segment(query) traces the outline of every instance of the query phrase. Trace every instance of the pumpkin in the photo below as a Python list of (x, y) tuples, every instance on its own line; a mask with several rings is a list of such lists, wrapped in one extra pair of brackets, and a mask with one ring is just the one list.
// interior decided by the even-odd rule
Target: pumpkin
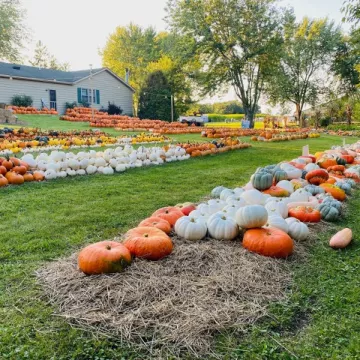
[(337, 157), (336, 160), (337, 164), (340, 165), (345, 165), (347, 164), (346, 160), (340, 157)]
[(305, 202), (309, 201), (311, 194), (306, 191), (307, 190), (302, 189), (298, 189), (292, 194), (291, 194), (290, 198), (292, 202)]
[(189, 216), (185, 216), (178, 219), (175, 225), (174, 229), (177, 235), (188, 240), (199, 240), (203, 239), (206, 235), (207, 231), (207, 226), (205, 221), (201, 219), (195, 217)]
[(8, 171), (12, 169), (14, 166), (13, 162), (7, 159), (6, 159), (2, 161), (2, 166), (4, 166)]
[(18, 174), (22, 175), (26, 174), (27, 170), (27, 168), (23, 166), (16, 166), (11, 170), (14, 172)]
[(285, 232), (286, 233), (288, 233), (289, 229), (289, 227), (287, 223), (284, 219), (284, 218), (279, 215), (275, 214), (269, 216), (267, 223), (265, 226), (265, 228), (276, 228), (281, 230)]
[(24, 177), (22, 175), (14, 173), (12, 173), (12, 174), (8, 179), (9, 184), (18, 185), (20, 185), (24, 183)]
[(246, 231), (242, 243), (243, 247), (252, 252), (265, 256), (280, 258), (286, 258), (293, 253), (294, 244), (290, 236), (283, 231), (275, 228), (268, 228), (264, 229), (263, 228), (259, 229), (253, 229)]
[(322, 193), (325, 193), (325, 190), (322, 188), (318, 186), (314, 185), (309, 185), (307, 186), (303, 189), (309, 193), (314, 196)]
[(330, 222), (338, 220), (340, 215), (340, 211), (336, 208), (338, 207), (331, 206), (331, 203), (329, 202), (323, 202), (323, 203), (319, 205), (317, 209), (320, 211), (322, 219)]
[(327, 183), (319, 185), (326, 191), (324, 192), (331, 194), (336, 200), (343, 201), (347, 198), (346, 197), (345, 191), (336, 186), (332, 184), (325, 184)]
[(273, 180), (275, 184), (276, 184), (281, 181), (284, 180), (288, 180), (288, 178), (287, 173), (283, 170), (278, 170), (274, 172), (273, 176)]
[(226, 189), (224, 186), (219, 186), (215, 188), (214, 188), (211, 193), (211, 197), (216, 198), (220, 198), (220, 195), (223, 190)]
[(312, 155), (308, 155), (304, 156), (300, 156), (299, 158), (302, 159), (306, 159), (304, 160), (308, 159), (313, 163), (317, 162), (316, 161), (316, 157)]
[(293, 239), (299, 241), (303, 241), (307, 239), (310, 233), (308, 226), (302, 222), (295, 218), (289, 217), (291, 218), (289, 218), (285, 220), (288, 225), (289, 230), (288, 233)]
[(163, 219), (169, 222), (169, 224), (173, 227), (178, 219), (184, 215), (179, 208), (173, 207), (165, 207), (160, 209), (153, 213), (151, 217), (158, 217)]
[(341, 155), (341, 158), (345, 160), (347, 164), (352, 164), (354, 161), (354, 157), (350, 155)]
[(154, 227), (159, 229), (168, 234), (171, 232), (171, 226), (169, 222), (168, 221), (158, 217), (151, 217), (142, 221), (138, 226), (141, 227)]
[(245, 200), (247, 204), (256, 205), (261, 205), (265, 204), (266, 199), (264, 195), (259, 191), (257, 189), (253, 189), (251, 190), (247, 190), (239, 196)]
[(10, 157), (10, 161), (12, 162), (14, 167), (16, 166), (20, 166), (21, 164), (20, 159), (19, 159), (15, 157)]
[(282, 169), (287, 173), (288, 179), (296, 179), (300, 178), (302, 174), (302, 170), (295, 167), (287, 163), (284, 163), (280, 165), (281, 169)]
[(345, 228), (334, 235), (330, 240), (329, 244), (332, 248), (337, 249), (341, 249), (347, 247), (350, 243), (352, 239), (352, 230), (348, 228)]
[(224, 207), (222, 210), (226, 215), (234, 219), (235, 219), (236, 213), (240, 207), (242, 207), (243, 206), (239, 206), (232, 204), (234, 205), (229, 205)]
[(209, 233), (211, 237), (217, 240), (232, 240), (238, 236), (239, 230), (238, 226), (234, 219), (222, 212), (219, 212), (212, 215), (207, 221), (207, 226)]
[(346, 169), (344, 165), (334, 165), (336, 166), (331, 166), (326, 170), (329, 172), (337, 173), (342, 174)]
[(327, 169), (328, 167), (337, 165), (337, 161), (335, 159), (329, 158), (323, 158), (318, 161), (318, 165), (323, 169)]
[(286, 180), (283, 180), (278, 183), (277, 182), (277, 187), (279, 187), (289, 192), (289, 194), (292, 194), (294, 191), (294, 187), (292, 183), (290, 181)]
[(226, 203), (229, 205), (233, 205), (239, 207), (245, 206), (246, 205), (246, 201), (238, 195), (234, 195), (234, 196), (229, 197), (226, 199)]
[(273, 200), (266, 203), (265, 207), (269, 215), (276, 214), (280, 215), (283, 218), (287, 218), (288, 216), (288, 208), (286, 203), (278, 200)]
[(31, 173), (27, 173), (23, 175), (24, 179), (24, 182), (30, 182), (34, 181), (34, 178), (32, 174)]
[(154, 227), (140, 227), (129, 230), (125, 235), (125, 239), (123, 243), (128, 249), (132, 255), (149, 260), (159, 260), (171, 254), (173, 249), (173, 245), (170, 237), (161, 230)]
[(4, 166), (0, 165), (0, 175), (5, 175), (7, 172), (7, 170)]
[(289, 217), (293, 217), (301, 221), (302, 222), (311, 222), (315, 223), (320, 222), (321, 218), (321, 212), (317, 210), (312, 208), (312, 207), (303, 206), (299, 206), (294, 208), (289, 209)]
[(328, 172), (322, 169), (317, 169), (319, 170), (313, 170), (306, 174), (305, 179), (311, 184), (315, 185), (319, 185), (326, 182), (328, 180), (329, 176)]
[(268, 213), (264, 206), (258, 205), (249, 205), (239, 209), (236, 214), (235, 218), (238, 225), (242, 228), (246, 229), (255, 228), (259, 228), (263, 226), (267, 223), (268, 217)]
[(0, 187), (4, 187), (4, 186), (8, 185), (8, 181), (7, 178), (0, 174)]
[(351, 195), (352, 191), (351, 193), (352, 188), (350, 184), (346, 182), (342, 181), (340, 182), (336, 182), (334, 185), (345, 191), (346, 195)]
[(273, 197), (287, 197), (291, 194), (288, 191), (280, 187), (276, 186), (273, 186), (268, 189), (264, 191), (263, 190), (263, 194), (267, 194)]
[(88, 246), (81, 250), (78, 257), (78, 266), (81, 271), (88, 275), (93, 275), (107, 273), (122, 272), (125, 268), (131, 264), (132, 259), (130, 251), (122, 244), (112, 241), (103, 241)]
[(254, 188), (261, 191), (270, 188), (272, 185), (273, 180), (273, 176), (269, 173), (264, 170), (261, 170), (253, 175), (251, 179), (252, 184)]
[(43, 181), (45, 178), (44, 173), (39, 171), (36, 171), (33, 173), (34, 181)]

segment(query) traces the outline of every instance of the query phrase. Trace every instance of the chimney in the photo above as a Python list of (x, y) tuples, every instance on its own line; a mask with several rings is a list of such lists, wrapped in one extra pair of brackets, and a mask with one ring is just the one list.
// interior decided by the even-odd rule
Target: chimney
[(126, 70), (125, 77), (125, 81), (128, 85), (129, 83), (130, 71), (127, 67)]

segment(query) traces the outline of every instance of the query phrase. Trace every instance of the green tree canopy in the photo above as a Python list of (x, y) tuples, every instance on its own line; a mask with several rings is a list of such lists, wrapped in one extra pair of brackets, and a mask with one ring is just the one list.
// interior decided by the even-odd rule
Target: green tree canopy
[(325, 87), (325, 79), (330, 68), (332, 60), (337, 46), (341, 38), (341, 34), (340, 29), (326, 19), (312, 20), (305, 18), (298, 24), (292, 12), (288, 12), (285, 18), (284, 25), (284, 43), (278, 50), (280, 57), (278, 64), (267, 80), (267, 92), (272, 103), (293, 103), (296, 107), (296, 115), (302, 126), (304, 125), (303, 120), (302, 113), (305, 103), (314, 104)]
[(171, 121), (171, 88), (168, 82), (166, 77), (162, 71), (155, 71), (149, 75), (145, 82), (145, 83), (140, 92), (139, 103), (139, 111), (138, 116), (142, 119), (160, 120)]
[(24, 13), (19, 0), (0, 0), (0, 59), (16, 62), (20, 60), (20, 51), (23, 45), (23, 43), (28, 37), (25, 26), (23, 22), (24, 18)]
[(264, 76), (271, 65), (277, 48), (281, 42), (280, 31), (280, 12), (275, 6), (275, 0), (230, 0), (226, 1), (220, 0), (169, 0), (167, 9), (168, 15), (168, 21), (173, 31), (193, 40), (193, 52), (198, 55), (203, 70), (195, 74), (203, 94), (212, 94), (232, 84), (239, 99), (242, 103), (246, 116), (253, 127), (256, 109), (264, 84)]
[(62, 63), (64, 64), (59, 63), (55, 57), (49, 53), (48, 48), (40, 41), (36, 42), (36, 46), (33, 59), (28, 61), (30, 64), (37, 67), (50, 69), (68, 71), (70, 67), (68, 63)]

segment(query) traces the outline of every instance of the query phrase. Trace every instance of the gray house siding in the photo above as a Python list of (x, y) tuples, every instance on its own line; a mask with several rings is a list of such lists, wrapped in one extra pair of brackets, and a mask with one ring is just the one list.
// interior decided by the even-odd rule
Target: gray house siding
[(57, 102), (57, 109), (60, 114), (65, 114), (65, 102), (78, 102), (78, 88), (82, 88), (99, 90), (100, 98), (100, 104), (94, 104), (95, 108), (107, 107), (109, 101), (121, 107), (124, 114), (133, 114), (133, 91), (114, 76), (107, 71), (102, 71), (93, 76), (91, 81), (87, 78), (69, 85), (65, 84), (58, 84), (54, 82), (44, 82), (21, 79), (0, 77), (0, 103), (10, 104), (11, 100), (14, 95), (28, 95), (32, 97), (34, 107), (38, 108), (42, 108), (41, 100), (44, 99), (47, 106), (50, 106), (50, 99), (49, 90), (56, 90)]
[[(89, 88), (95, 89), (100, 91), (100, 104), (93, 104), (99, 110), (102, 106), (106, 108), (108, 106), (108, 102), (114, 103), (119, 106), (123, 109), (123, 114), (133, 114), (133, 93), (131, 89), (127, 87), (116, 78), (107, 71), (104, 71), (100, 73), (93, 76), (92, 80), (88, 79), (81, 80), (74, 85), (76, 92), (78, 88)], [(77, 98), (74, 100), (77, 101)]]

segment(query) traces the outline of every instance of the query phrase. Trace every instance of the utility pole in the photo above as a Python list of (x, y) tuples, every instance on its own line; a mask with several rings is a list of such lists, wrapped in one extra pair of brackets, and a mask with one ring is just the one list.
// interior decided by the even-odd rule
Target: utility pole
[(90, 64), (90, 79), (89, 77), (90, 83), (90, 97), (91, 99), (90, 104), (92, 111), (92, 119), (94, 122), (94, 115), (93, 98), (94, 93), (93, 86), (93, 81), (92, 74), (93, 76), (92, 69), (92, 64)]
[(175, 121), (174, 120), (174, 98), (172, 94), (171, 96), (171, 122)]

